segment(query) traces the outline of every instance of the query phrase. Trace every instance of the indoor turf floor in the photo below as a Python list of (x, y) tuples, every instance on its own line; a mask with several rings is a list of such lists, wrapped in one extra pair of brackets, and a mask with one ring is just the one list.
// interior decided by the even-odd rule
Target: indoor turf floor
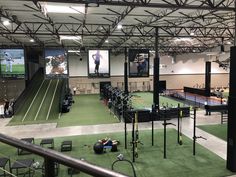
[[(154, 146), (151, 146), (151, 131), (139, 131), (139, 138), (143, 145), (138, 144), (138, 153), (139, 155), (134, 164), (136, 172), (138, 177), (174, 177), (172, 176), (181, 177), (219, 177), (233, 175), (230, 171), (226, 170), (226, 162), (222, 159), (200, 145), (197, 144), (196, 151), (196, 156), (192, 156), (192, 140), (184, 136), (183, 139), (183, 145), (181, 146), (176, 143), (176, 130), (172, 129), (167, 129), (167, 159), (163, 159), (163, 130), (155, 130), (154, 142)], [(70, 156), (81, 159), (81, 158), (88, 162), (110, 169), (111, 169), (111, 165), (116, 159), (116, 158), (121, 152), (127, 160), (132, 160), (132, 154), (130, 142), (131, 140), (131, 132), (128, 133), (128, 147), (126, 151), (124, 148), (124, 132), (120, 133), (115, 133), (91, 135), (87, 135), (68, 137), (54, 138), (55, 144), (55, 150), (59, 151), (60, 143), (64, 140), (73, 140), (73, 146), (72, 151), (64, 153)], [(105, 138), (107, 137), (121, 141), (119, 146), (118, 144), (118, 152), (110, 152), (108, 149), (104, 154), (98, 155), (93, 152), (93, 144), (99, 139)], [(0, 143), (1, 156), (11, 156), (11, 162), (17, 159), (33, 158), (42, 164), (42, 158), (31, 155), (24, 155), (18, 156), (16, 153), (16, 148), (10, 147), (7, 145)], [(114, 167), (114, 169), (130, 176), (134, 176), (132, 174), (131, 166), (125, 162), (118, 162)], [(65, 177), (69, 176), (67, 173), (67, 167), (61, 165), (60, 168), (59, 177)], [(41, 177), (41, 171), (39, 168), (35, 173), (34, 177)], [(81, 173), (73, 176), (83, 177), (87, 175)], [(36, 144), (39, 144), (40, 140), (36, 140)]]
[(108, 108), (100, 98), (98, 94), (91, 94), (89, 95), (84, 95), (74, 96), (73, 98), (75, 102), (72, 106), (70, 112), (66, 113), (63, 113), (58, 121), (58, 127), (62, 127), (78, 125), (88, 125), (105, 124), (116, 123), (120, 121), (110, 113)]
[[(48, 120), (42, 120), (47, 115), (47, 111), (42, 112), (35, 122), (34, 118), (39, 106), (42, 99), (43, 95), (39, 94), (40, 95), (37, 99), (35, 104), (33, 104), (31, 109), (24, 121), (22, 123), (22, 119), (29, 106), (29, 104), (25, 103), (23, 104), (27, 105), (23, 107), (21, 112), (14, 116), (14, 117), (8, 125), (30, 124), (37, 123), (53, 123), (51, 122), (57, 123), (57, 127), (75, 126), (82, 125), (92, 125), (103, 124), (116, 123), (120, 121), (114, 115), (109, 113), (109, 111), (107, 107), (101, 99), (100, 101), (100, 95), (96, 94), (79, 95), (73, 96), (75, 102), (72, 106), (70, 112), (66, 113), (62, 113), (61, 116), (57, 116), (59, 119), (56, 118), (56, 113), (51, 112)], [(150, 109), (152, 104), (153, 94), (149, 92), (136, 92), (132, 98), (133, 101), (132, 106), (139, 109), (148, 108)], [(177, 106), (179, 102), (181, 107), (184, 104), (182, 103), (166, 97), (160, 96), (160, 101), (161, 105)], [(50, 100), (45, 102), (43, 105), (43, 107), (50, 107)], [(42, 86), (42, 91), (46, 89), (49, 81), (45, 81), (47, 82)], [(28, 96), (32, 97), (36, 93), (32, 92), (35, 93)], [(25, 102), (29, 102), (33, 99), (29, 99)], [(51, 98), (51, 96), (48, 96), (47, 99)], [(53, 118), (51, 115), (54, 115)]]
[(212, 125), (202, 125), (196, 126), (199, 128), (219, 138), (223, 140), (227, 141), (227, 124), (216, 124)]
[[(153, 103), (153, 93), (151, 92), (136, 92), (131, 95), (133, 95), (132, 100), (132, 106), (135, 108), (142, 109), (147, 108), (151, 108)], [(160, 104), (161, 107), (165, 106), (167, 107), (178, 106), (179, 103), (181, 105), (179, 106), (184, 106), (183, 102), (179, 102), (173, 99), (163, 96), (159, 96)]]

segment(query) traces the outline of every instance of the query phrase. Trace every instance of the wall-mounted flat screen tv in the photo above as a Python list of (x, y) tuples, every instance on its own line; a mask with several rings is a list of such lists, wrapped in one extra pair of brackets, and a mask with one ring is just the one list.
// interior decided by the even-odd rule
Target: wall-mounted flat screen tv
[(110, 77), (110, 61), (109, 50), (88, 50), (88, 76), (91, 77)]
[(147, 49), (129, 49), (128, 60), (129, 58), (129, 77), (149, 77), (149, 50)]
[(16, 78), (24, 78), (25, 76), (25, 56), (24, 49), (0, 49), (0, 55), (1, 73), (1, 77)]
[(45, 49), (44, 53), (45, 63), (45, 71), (46, 77), (67, 77), (68, 75), (68, 68), (67, 53), (65, 49)]

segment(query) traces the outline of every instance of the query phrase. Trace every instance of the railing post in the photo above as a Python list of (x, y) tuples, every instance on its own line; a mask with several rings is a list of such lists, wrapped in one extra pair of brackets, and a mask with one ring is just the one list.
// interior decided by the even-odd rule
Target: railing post
[(47, 177), (55, 177), (55, 163), (52, 159), (48, 158), (44, 158), (44, 165), (45, 169), (44, 174), (45, 172), (44, 176)]

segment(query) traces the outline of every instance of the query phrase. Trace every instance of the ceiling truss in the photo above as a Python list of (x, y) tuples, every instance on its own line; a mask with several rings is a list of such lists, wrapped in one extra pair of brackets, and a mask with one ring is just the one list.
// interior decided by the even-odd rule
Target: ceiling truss
[[(190, 0), (130, 0), (99, 0), (99, 8), (103, 8), (104, 12), (91, 12), (86, 0), (43, 0), (39, 1), (23, 0), (17, 0), (22, 3), (25, 11), (29, 11), (37, 20), (24, 20), (18, 15), (18, 11), (2, 6), (0, 10), (0, 16), (12, 21), (11, 26), (4, 26), (1, 21), (0, 30), (2, 36), (17, 45), (25, 46), (33, 44), (23, 42), (19, 37), (25, 36), (35, 40), (34, 46), (42, 47), (55, 47), (78, 48), (82, 47), (95, 48), (110, 48), (116, 51), (119, 51), (126, 47), (135, 48), (154, 48), (155, 40), (155, 28), (159, 29), (160, 52), (167, 53), (175, 53), (202, 52), (223, 44), (233, 43), (235, 32), (235, 23), (234, 0), (204, 0), (200, 1)], [(68, 14), (65, 21), (56, 19), (48, 13), (44, 13), (44, 10), (41, 4), (42, 2), (63, 4), (67, 3), (76, 4), (85, 4), (85, 13), (81, 15)], [(71, 43), (65, 43), (60, 40), (61, 35), (69, 36), (74, 35), (80, 35), (82, 39), (80, 43), (74, 41)], [(101, 19), (99, 23), (95, 23), (91, 22), (91, 16), (96, 16)], [(117, 29), (118, 24), (122, 24), (122, 29)], [(138, 7), (143, 7), (143, 11), (137, 11)], [(109, 39), (109, 43), (104, 42)]]

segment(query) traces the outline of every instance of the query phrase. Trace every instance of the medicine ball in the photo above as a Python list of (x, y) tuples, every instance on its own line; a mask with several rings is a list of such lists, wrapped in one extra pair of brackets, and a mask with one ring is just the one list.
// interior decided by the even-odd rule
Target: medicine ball
[(96, 142), (93, 147), (95, 153), (98, 154), (102, 154), (103, 152), (103, 144), (100, 142)]

